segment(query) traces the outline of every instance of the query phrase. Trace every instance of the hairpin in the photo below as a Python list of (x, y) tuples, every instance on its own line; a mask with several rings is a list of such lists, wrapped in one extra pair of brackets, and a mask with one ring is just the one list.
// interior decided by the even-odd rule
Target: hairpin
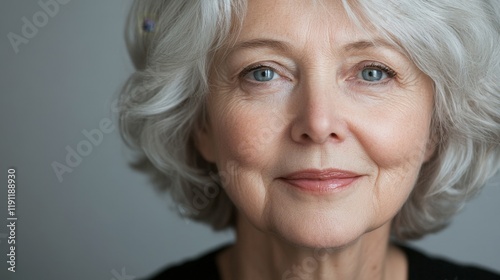
[(148, 33), (154, 31), (155, 26), (155, 22), (151, 19), (147, 18), (143, 20), (142, 29), (143, 31)]

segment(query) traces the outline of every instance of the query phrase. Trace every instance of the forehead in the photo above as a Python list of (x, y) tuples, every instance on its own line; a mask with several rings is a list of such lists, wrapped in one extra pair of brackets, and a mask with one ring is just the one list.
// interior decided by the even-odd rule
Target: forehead
[(322, 40), (334, 44), (338, 42), (344, 42), (352, 40), (361, 41), (369, 41), (373, 39), (374, 32), (358, 28), (349, 18), (340, 0), (313, 0), (309, 1), (299, 0), (277, 0), (273, 1), (257, 0), (248, 1), (247, 13), (243, 21), (242, 28), (236, 42), (251, 40), (255, 38), (265, 38), (292, 43), (313, 40)]

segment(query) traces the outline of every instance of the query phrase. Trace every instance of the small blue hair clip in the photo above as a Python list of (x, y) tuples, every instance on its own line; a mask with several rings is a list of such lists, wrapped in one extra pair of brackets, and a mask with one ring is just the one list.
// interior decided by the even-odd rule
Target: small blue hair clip
[(155, 22), (151, 19), (147, 18), (145, 19), (144, 20), (142, 26), (143, 31), (148, 33), (154, 31), (155, 26)]

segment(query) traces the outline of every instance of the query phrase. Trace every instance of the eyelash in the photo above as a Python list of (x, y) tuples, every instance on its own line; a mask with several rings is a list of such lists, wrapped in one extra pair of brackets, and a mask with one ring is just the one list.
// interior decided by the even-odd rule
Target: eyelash
[(393, 78), (397, 77), (397, 73), (391, 68), (383, 64), (381, 64), (373, 62), (369, 62), (369, 63), (364, 64), (359, 68), (356, 70), (356, 74), (357, 73), (366, 69), (376, 69), (384, 72), (387, 74), (387, 78), (379, 82), (370, 82), (362, 80), (356, 82), (367, 86), (373, 86), (384, 85), (390, 82)]
[[(360, 83), (371, 85), (379, 85), (384, 84), (390, 81), (391, 78), (397, 77), (397, 73), (391, 68), (385, 65), (372, 62), (371, 62), (361, 66), (357, 71), (358, 72), (368, 68), (372, 68), (377, 69), (383, 71), (387, 74), (388, 79), (384, 79), (387, 81), (377, 82), (373, 83), (375, 82), (360, 81)], [(251, 65), (246, 67), (240, 72), (239, 76), (240, 78), (244, 78), (245, 76), (253, 71), (265, 68), (269, 69), (277, 73), (278, 71), (273, 67), (263, 64), (258, 64), (256, 65)]]
[(258, 64), (256, 65), (251, 65), (246, 67), (241, 71), (239, 75), (241, 79), (242, 78), (245, 77), (247, 74), (253, 71), (258, 70), (262, 68), (267, 68), (275, 72), (277, 72), (275, 68), (262, 64)]
[(387, 74), (389, 78), (393, 78), (397, 76), (397, 74), (394, 70), (387, 66), (382, 64), (372, 63), (368, 63), (370, 64), (362, 65), (364, 66), (360, 69), (363, 70), (367, 68), (374, 68), (383, 71)]

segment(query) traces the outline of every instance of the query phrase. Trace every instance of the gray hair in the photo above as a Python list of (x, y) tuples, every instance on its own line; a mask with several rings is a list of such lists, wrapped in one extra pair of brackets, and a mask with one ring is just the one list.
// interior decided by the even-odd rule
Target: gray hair
[[(434, 82), (435, 100), (432, 127), (436, 151), (433, 157), (422, 166), (417, 183), (409, 199), (394, 219), (393, 234), (400, 239), (413, 239), (444, 228), (469, 199), (473, 197), (500, 168), (500, 26), (500, 2), (493, 0), (429, 0), (425, 1), (401, 0), (342, 0), (345, 9), (351, 19), (366, 30), (375, 30), (400, 49)], [(193, 131), (206, 124), (205, 97), (208, 90), (209, 69), (214, 62), (214, 53), (226, 43), (230, 35), (236, 32), (247, 7), (244, 0), (182, 0), (176, 1), (136, 0), (131, 11), (127, 36), (128, 45), (137, 70), (128, 80), (120, 97), (120, 126), (123, 139), (140, 153), (134, 167), (149, 172), (159, 188), (170, 192), (182, 215), (211, 224), (216, 230), (234, 225), (235, 207), (219, 186), (225, 174), (218, 173), (216, 166), (204, 160), (193, 145)], [(145, 18), (152, 18), (155, 22), (154, 31), (146, 32), (140, 26)]]

